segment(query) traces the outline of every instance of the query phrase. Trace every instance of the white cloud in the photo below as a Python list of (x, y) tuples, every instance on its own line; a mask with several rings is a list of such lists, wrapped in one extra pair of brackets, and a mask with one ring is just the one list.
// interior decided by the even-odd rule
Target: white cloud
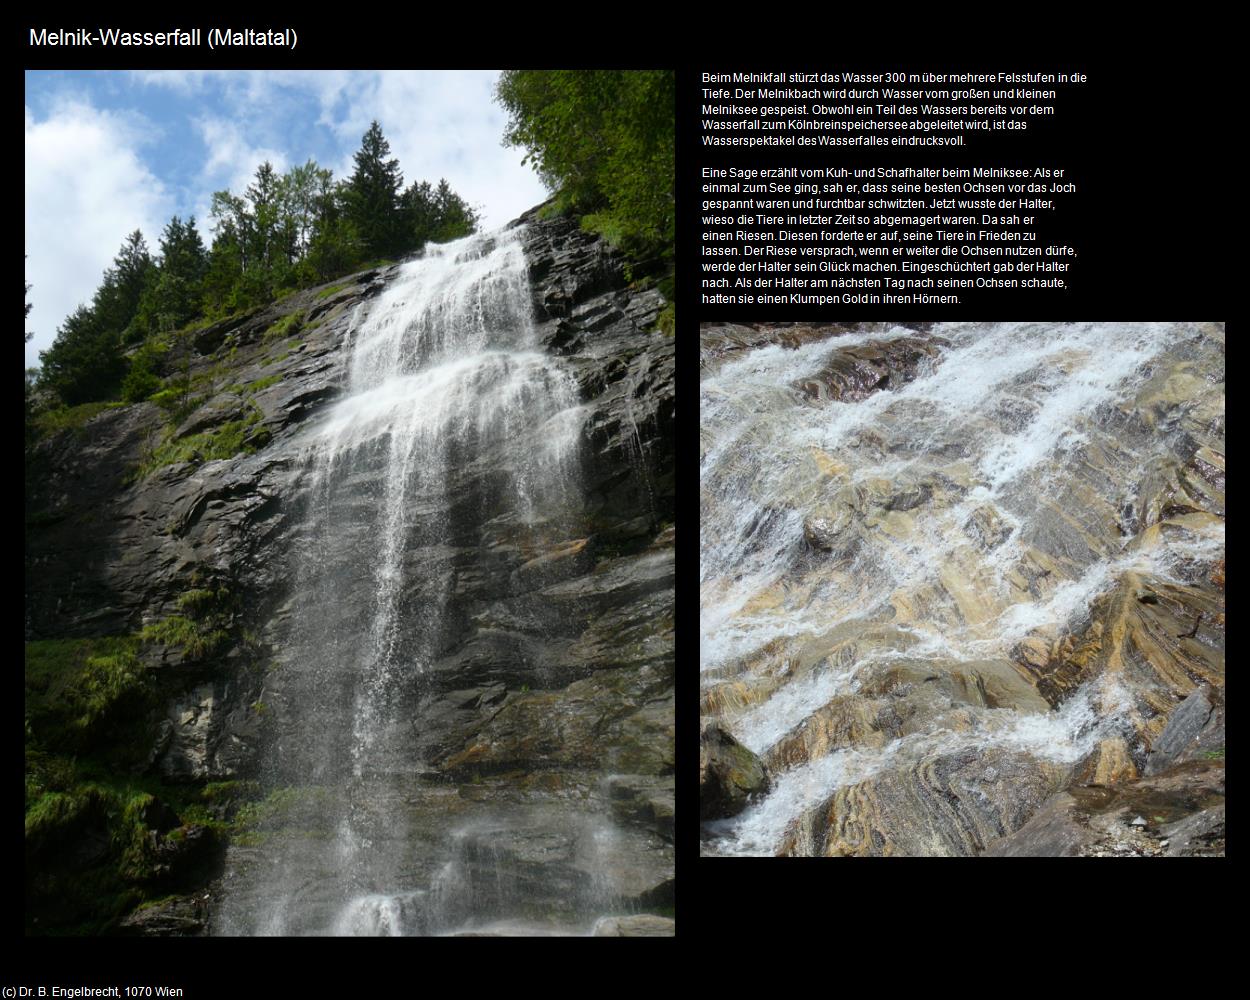
[(54, 104), (46, 117), (38, 120), (28, 106), (25, 115), (25, 213), (26, 280), (33, 285), (28, 300), (35, 306), (26, 322), (37, 334), (26, 346), (26, 366), (38, 365), (38, 351), (51, 345), (57, 327), (79, 304), (88, 302), (127, 234), (140, 227), (152, 248), (171, 211), (171, 199), (160, 179), (147, 167), (138, 150), (146, 141), (142, 120), (100, 110), (79, 99), (69, 99)]
[[(154, 250), (164, 224), (172, 214), (195, 214), (206, 242), (211, 241), (210, 194), (224, 188), (241, 195), (266, 159), (281, 171), (314, 155), (343, 179), (353, 171), (352, 155), (372, 120), (378, 119), (408, 182), (446, 178), (454, 190), (483, 212), (485, 227), (500, 227), (547, 196), (534, 171), (520, 163), (525, 152), (500, 145), (505, 119), (492, 94), (497, 72), (255, 71), (145, 71), (129, 73), (135, 104), (153, 117), (102, 110), (81, 94), (54, 102), (46, 117), (39, 119), (26, 110), (27, 229), (27, 275), (35, 308), (27, 321), (39, 334), (27, 347), (27, 364), (37, 363), (37, 351), (48, 346), (58, 325), (81, 302), (88, 301), (127, 233), (140, 226)], [(188, 140), (170, 116), (180, 114), (205, 144), (204, 160), (174, 182), (167, 173), (168, 142)], [(102, 85), (107, 76), (101, 73), (91, 85)]]
[(227, 188), (234, 193), (241, 195), (253, 180), (257, 169), (263, 162), (269, 161), (280, 174), (290, 166), (286, 153), (276, 148), (253, 144), (237, 122), (223, 118), (206, 116), (197, 120), (196, 127), (210, 154), (202, 166), (201, 175), (212, 191)]
[(131, 71), (130, 76), (137, 82), (149, 85), (162, 87), (184, 94), (200, 90), (203, 86), (210, 71), (200, 70), (143, 70), (141, 71)]
[[(340, 155), (325, 162), (340, 179), (350, 175), (354, 166), (352, 156), (371, 121), (377, 118), (403, 170), (405, 181), (446, 179), (467, 201), (482, 208), (486, 227), (501, 226), (546, 197), (546, 192), (533, 170), (521, 164), (525, 151), (501, 146), (505, 115), (492, 98), (497, 73), (488, 71), (257, 71), (213, 75), (221, 85), (227, 125), (214, 140), (212, 163), (220, 165), (234, 158), (241, 162), (230, 189), (240, 192), (266, 155), (279, 165), (274, 118), (296, 94), (314, 99), (320, 112), (315, 125), (327, 129), (336, 137)], [(303, 162), (312, 151), (291, 149), (282, 163)], [(245, 154), (249, 140), (256, 148)]]
[[(474, 73), (435, 74), (421, 84), (424, 94), (407, 94), (408, 84), (399, 74), (384, 81), (379, 110), (396, 134), (391, 145), (411, 176), (434, 181), (445, 175), (454, 189), (471, 203), (483, 205), (488, 226), (503, 225), (547, 196), (534, 171), (520, 164), (525, 151), (501, 146), (506, 116), (493, 100), (493, 89), (497, 74)], [(422, 101), (414, 114), (404, 112), (409, 100)]]
[[(405, 182), (446, 178), (454, 190), (472, 204), (482, 207), (486, 227), (501, 226), (548, 196), (533, 170), (520, 164), (525, 151), (500, 145), (506, 117), (492, 98), (497, 73), (480, 71), (360, 73), (335, 83), (349, 94), (341, 116), (330, 124), (351, 147), (335, 170), (344, 177), (352, 171), (351, 155), (373, 118), (378, 120), (404, 172)], [(323, 120), (327, 117), (327, 103), (323, 101)]]
[[(335, 136), (341, 153), (325, 162), (340, 178), (349, 176), (354, 167), (352, 155), (372, 120), (379, 120), (408, 182), (445, 178), (464, 199), (482, 208), (487, 227), (502, 225), (547, 197), (534, 171), (521, 163), (525, 151), (501, 146), (505, 115), (492, 98), (497, 71), (440, 71), (254, 70), (234, 72), (183, 72), (151, 71), (131, 74), (138, 82), (180, 92), (214, 90), (221, 96), (213, 114), (197, 124), (212, 153), (204, 169), (205, 186), (241, 193), (264, 158), (283, 169), (312, 155), (313, 149), (282, 149), (280, 121), (297, 97), (314, 100), (319, 117), (306, 125), (327, 129)], [(211, 191), (206, 191), (197, 201), (197, 213), (203, 218)]]

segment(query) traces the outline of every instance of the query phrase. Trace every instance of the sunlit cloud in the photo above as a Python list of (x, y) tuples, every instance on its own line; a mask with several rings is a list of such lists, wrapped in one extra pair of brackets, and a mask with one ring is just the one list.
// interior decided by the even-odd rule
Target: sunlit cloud
[(481, 211), (486, 227), (500, 227), (547, 196), (533, 171), (520, 163), (524, 152), (500, 145), (506, 116), (492, 99), (497, 73), (481, 71), (421, 72), (341, 71), (159, 71), (80, 74), (68, 83), (56, 74), (27, 73), (27, 280), (32, 281), (30, 326), (40, 334), (27, 350), (28, 365), (49, 344), (56, 327), (81, 302), (89, 300), (126, 234), (141, 227), (154, 252), (160, 232), (172, 214), (195, 215), (207, 242), (212, 237), (208, 211), (213, 191), (227, 189), (241, 195), (265, 159), (281, 171), (312, 157), (343, 179), (353, 171), (353, 155), (371, 121), (378, 119), (408, 182), (446, 178), (454, 190)]

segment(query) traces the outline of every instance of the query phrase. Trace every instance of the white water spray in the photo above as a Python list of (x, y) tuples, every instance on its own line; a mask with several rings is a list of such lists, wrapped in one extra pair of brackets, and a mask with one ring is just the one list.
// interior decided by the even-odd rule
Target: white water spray
[[(855, 699), (862, 685), (882, 678), (995, 669), (1009, 679), (1013, 648), (1030, 637), (1052, 638), (1079, 623), (1091, 603), (1130, 573), (1177, 584), (1224, 553), (1223, 525), (1209, 522), (1151, 535), (1146, 545), (1121, 529), (1123, 504), (1146, 470), (1176, 467), (1168, 434), (1144, 429), (1159, 391), (1173, 392), (1157, 371), (1190, 379), (1193, 354), (1173, 353), (1196, 333), (1182, 324), (962, 324), (938, 324), (939, 356), (921, 361), (913, 380), (853, 402), (808, 400), (798, 388), (845, 348), (917, 335), (898, 327), (842, 334), (789, 349), (780, 345), (752, 349), (712, 367), (701, 383), (701, 568), (700, 662), (705, 701), (747, 747), (764, 755), (823, 709)], [(790, 821), (846, 785), (961, 749), (996, 747), (1070, 764), (1118, 725), (1128, 705), (1121, 691), (1087, 689), (1053, 713), (978, 709), (968, 732), (916, 732), (882, 743), (831, 750), (776, 776), (774, 792), (737, 819), (719, 823), (712, 854), (773, 853)], [(825, 533), (830, 551), (813, 551), (804, 534), (815, 518)], [(1091, 697), (1098, 705), (1096, 726), (1089, 720)]]
[[(519, 541), (565, 530), (577, 510), (582, 413), (575, 383), (560, 360), (543, 354), (531, 316), (531, 293), (519, 229), (429, 247), (422, 258), (405, 264), (354, 330), (344, 398), (302, 440), (309, 500), (298, 564), (291, 646), (282, 665), (283, 726), (270, 768), (274, 784), (290, 789), (285, 827), (261, 847), (260, 875), (226, 914), (227, 933), (393, 935), (437, 932), (439, 886), (419, 885), (406, 867), (404, 783), (423, 768), (405, 743), (422, 677), (452, 627), (446, 620), (457, 570), (480, 543), (473, 533), (484, 516), (506, 524)], [(299, 805), (311, 780), (324, 792), (320, 809), (302, 820)]]

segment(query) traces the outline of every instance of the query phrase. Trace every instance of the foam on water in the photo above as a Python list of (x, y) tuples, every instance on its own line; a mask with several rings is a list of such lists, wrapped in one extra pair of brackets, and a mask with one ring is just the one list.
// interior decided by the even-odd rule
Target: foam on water
[[(854, 403), (832, 402), (816, 407), (797, 405), (791, 382), (814, 371), (837, 349), (883, 336), (872, 332), (805, 345), (797, 350), (768, 346), (726, 364), (700, 387), (704, 448), (701, 468), (701, 668), (706, 670), (783, 635), (809, 631), (800, 609), (786, 608), (783, 626), (772, 614), (740, 614), (756, 595), (788, 574), (801, 551), (804, 510), (777, 505), (781, 498), (801, 493), (816, 499), (809, 448), (821, 449), (849, 467), (828, 489), (871, 478), (895, 481), (912, 469), (924, 470), (932, 446), (953, 443), (963, 450), (973, 480), (966, 501), (955, 509), (921, 516), (935, 520), (912, 541), (897, 544), (873, 587), (849, 595), (847, 613), (887, 601), (889, 592), (916, 584), (931, 574), (941, 545), (978, 504), (995, 504), (1013, 534), (989, 560), (1000, 578), (1017, 554), (1021, 521), (1041, 506), (1047, 495), (1046, 478), (1006, 497), (1003, 493), (1041, 467), (1062, 468), (1062, 455), (1083, 441), (1085, 425), (1131, 386), (1133, 374), (1168, 344), (1175, 332), (1167, 324), (951, 324), (940, 329), (952, 346), (913, 382)], [(906, 452), (879, 457), (870, 449), (852, 446), (866, 429), (883, 433)], [(821, 627), (832, 609), (823, 605), (815, 609)]]
[[(429, 247), (422, 258), (405, 264), (378, 297), (354, 315), (346, 392), (325, 417), (302, 434), (303, 476), (309, 499), (294, 573), (297, 583), (282, 692), (284, 729), (266, 766), (278, 788), (315, 780), (328, 790), (323, 809), (339, 812), (324, 843), (296, 833), (269, 838), (253, 880), (228, 899), (222, 926), (229, 933), (384, 935), (429, 933), (437, 914), (405, 871), (405, 811), (369, 798), (393, 775), (418, 773), (422, 765), (407, 753), (412, 692), (438, 649), (452, 595), (453, 511), (470, 484), (508, 527), (529, 540), (548, 526), (560, 538), (580, 502), (579, 455), (585, 413), (573, 378), (562, 360), (543, 354), (531, 316), (532, 302), (520, 228)], [(312, 884), (322, 905), (336, 894), (350, 901), (333, 917), (304, 913), (297, 896)], [(341, 621), (341, 606), (365, 609), (360, 619)], [(475, 917), (507, 916), (492, 909)]]
[[(724, 364), (701, 383), (700, 667), (707, 685), (736, 677), (752, 664), (787, 663), (812, 640), (854, 620), (891, 629), (888, 639), (864, 643), (854, 656), (793, 673), (769, 667), (768, 698), (743, 708), (726, 707), (731, 730), (750, 748), (761, 753), (838, 695), (853, 694), (865, 673), (892, 660), (927, 661), (952, 669), (966, 662), (1007, 660), (1021, 639), (1078, 625), (1091, 603), (1130, 574), (1183, 584), (1224, 552), (1223, 525), (1169, 529), (1143, 541), (1099, 529), (1124, 506), (1124, 489), (1168, 457), (1164, 436), (1141, 434), (1131, 446), (1118, 436), (1117, 411), (1143, 387), (1159, 357), (1189, 334), (1179, 324), (940, 324), (931, 331), (947, 341), (936, 361), (922, 363), (914, 380), (852, 403), (805, 401), (791, 383), (814, 374), (845, 346), (914, 333), (904, 329), (839, 336), (792, 350), (776, 346), (751, 351)], [(715, 853), (772, 853), (791, 819), (839, 787), (950, 747), (998, 745), (1070, 764), (1090, 748), (1091, 733), (1114, 728), (1126, 710), (1122, 693), (1082, 691), (1058, 712), (1023, 715), (1003, 710), (981, 713), (982, 723), (973, 733), (914, 734), (875, 750), (844, 749), (777, 776), (773, 794), (722, 829)], [(909, 507), (905, 518), (890, 522), (879, 507), (838, 561), (823, 561), (804, 545), (805, 516), (860, 502), (846, 490), (912, 489), (923, 482), (939, 482), (944, 502)], [(1092, 504), (1087, 544), (1063, 518), (1074, 504)], [(1070, 467), (1093, 456), (1106, 471), (1082, 479), (1075, 494)], [(968, 525), (992, 517), (993, 544), (979, 544)], [(1053, 547), (1045, 568), (1031, 559), (1040, 538)]]
[(982, 752), (992, 747), (1062, 764), (1071, 764), (1088, 755), (1101, 740), (1118, 733), (1133, 704), (1130, 697), (1114, 679), (1105, 677), (1081, 687), (1057, 713), (1023, 713), (1005, 709), (986, 712), (978, 717), (978, 727), (970, 731), (942, 730), (905, 736), (877, 749), (846, 748), (785, 772), (775, 779), (772, 792), (734, 819), (705, 824), (713, 839), (713, 853), (729, 856), (772, 856), (777, 852), (791, 823), (805, 811), (818, 807), (841, 788), (852, 786), (888, 770), (919, 766), (929, 760), (972, 748)]

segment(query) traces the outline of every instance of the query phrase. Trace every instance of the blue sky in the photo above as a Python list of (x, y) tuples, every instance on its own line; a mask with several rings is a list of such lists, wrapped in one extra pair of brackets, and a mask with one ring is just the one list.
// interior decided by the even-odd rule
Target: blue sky
[(280, 170), (313, 158), (343, 178), (351, 173), (352, 156), (371, 120), (378, 119), (407, 182), (445, 177), (454, 189), (482, 211), (486, 227), (501, 226), (547, 196), (534, 171), (520, 162), (525, 152), (499, 144), (506, 117), (491, 98), (497, 71), (121, 71), (27, 72), (25, 82), (26, 280), (33, 285), (27, 300), (34, 305), (26, 326), (37, 334), (26, 346), (26, 366), (35, 365), (65, 317), (92, 295), (127, 234), (139, 227), (155, 252), (160, 232), (172, 215), (195, 216), (206, 244), (211, 243), (211, 193), (227, 188), (241, 195), (259, 164), (268, 158)]

